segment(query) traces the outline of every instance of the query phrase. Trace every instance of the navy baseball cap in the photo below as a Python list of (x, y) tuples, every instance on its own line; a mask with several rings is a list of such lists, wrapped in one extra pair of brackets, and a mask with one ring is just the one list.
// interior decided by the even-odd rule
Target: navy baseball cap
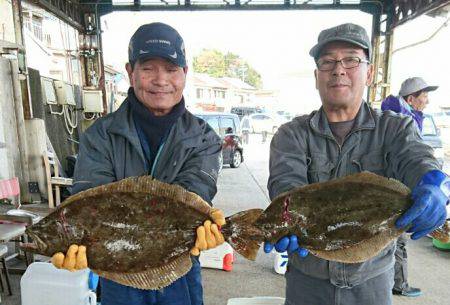
[(350, 43), (358, 46), (366, 50), (367, 50), (369, 59), (370, 60), (372, 53), (372, 49), (371, 42), (364, 28), (358, 25), (350, 23), (346, 23), (330, 28), (324, 30), (319, 33), (317, 44), (310, 50), (309, 54), (316, 60), (320, 57), (321, 52), (325, 45), (331, 42), (342, 41)]
[(129, 62), (134, 63), (139, 60), (155, 57), (160, 57), (168, 60), (181, 67), (186, 67), (185, 49), (183, 40), (179, 33), (173, 28), (166, 24), (157, 22), (140, 26), (132, 36), (129, 43), (128, 52)]

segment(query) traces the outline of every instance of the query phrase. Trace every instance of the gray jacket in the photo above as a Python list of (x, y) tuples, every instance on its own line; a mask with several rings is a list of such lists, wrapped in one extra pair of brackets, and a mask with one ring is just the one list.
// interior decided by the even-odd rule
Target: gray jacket
[(194, 116), (187, 109), (172, 127), (166, 140), (159, 150), (150, 173), (146, 170), (144, 153), (140, 143), (128, 101), (126, 100), (117, 111), (97, 120), (81, 137), (78, 158), (76, 163), (72, 193), (126, 178), (132, 176), (140, 176), (150, 174), (158, 180), (173, 184), (178, 184), (199, 195), (208, 202), (212, 200), (217, 191), (216, 185), (218, 173), (218, 158), (221, 151), (221, 141), (215, 132), (202, 120)]
[[(414, 187), (422, 175), (431, 170), (439, 168), (439, 164), (433, 156), (433, 151), (431, 147), (423, 143), (415, 125), (412, 119), (389, 111), (381, 113), (370, 108), (366, 103), (362, 103), (352, 130), (347, 136), (341, 147), (336, 141), (331, 131), (325, 114), (322, 108), (310, 114), (297, 118), (281, 127), (273, 138), (270, 153), (270, 175), (268, 183), (268, 189), (271, 198), (294, 187), (317, 182), (321, 182), (363, 171), (369, 171), (386, 177), (390, 177), (400, 180), (410, 188)], [(377, 256), (363, 263), (353, 264), (346, 264), (323, 260), (310, 254), (303, 260), (296, 255), (290, 256), (290, 267), (297, 268), (305, 274), (316, 278), (329, 279), (335, 285), (339, 287), (352, 287), (378, 275), (393, 267), (394, 261), (394, 244), (392, 243)]]

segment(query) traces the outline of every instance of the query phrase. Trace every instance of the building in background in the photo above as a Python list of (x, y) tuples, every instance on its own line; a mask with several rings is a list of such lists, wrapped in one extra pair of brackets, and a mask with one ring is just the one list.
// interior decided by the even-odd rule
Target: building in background
[(81, 85), (82, 79), (79, 57), (79, 42), (78, 31), (45, 10), (27, 2), (22, 2), (23, 8), (22, 12), (23, 22), (23, 30), (27, 55), (27, 64), (29, 67), (39, 71), (41, 76), (43, 76), (63, 81), (73, 85)]
[(269, 90), (259, 90), (237, 78), (226, 77), (220, 78), (213, 77), (209, 75), (201, 73), (192, 73), (188, 78), (185, 94), (188, 107), (198, 109), (204, 111), (210, 111), (229, 112), (232, 107), (247, 107), (270, 108), (276, 104), (276, 92)]
[(104, 70), (105, 74), (105, 89), (108, 108), (107, 112), (112, 112), (117, 110), (127, 96), (127, 92), (129, 87), (129, 83), (127, 79), (124, 74), (117, 69), (110, 65), (105, 64)]

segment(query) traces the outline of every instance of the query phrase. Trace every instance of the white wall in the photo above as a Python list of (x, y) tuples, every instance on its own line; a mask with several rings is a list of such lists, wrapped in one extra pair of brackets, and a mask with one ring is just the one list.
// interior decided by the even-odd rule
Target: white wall
[(2, 0), (0, 0), (0, 40), (5, 40), (11, 42), (15, 42), (14, 26), (13, 21), (12, 5), (11, 5), (10, 1)]

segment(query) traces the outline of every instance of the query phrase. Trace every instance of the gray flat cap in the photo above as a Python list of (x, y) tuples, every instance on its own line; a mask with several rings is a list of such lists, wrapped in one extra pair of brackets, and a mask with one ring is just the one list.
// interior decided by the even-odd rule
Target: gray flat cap
[(372, 49), (371, 42), (364, 28), (358, 25), (350, 23), (346, 23), (324, 30), (319, 34), (317, 44), (310, 50), (309, 54), (317, 60), (322, 50), (325, 45), (331, 42), (342, 41), (354, 44), (368, 51), (369, 61), (372, 54)]

